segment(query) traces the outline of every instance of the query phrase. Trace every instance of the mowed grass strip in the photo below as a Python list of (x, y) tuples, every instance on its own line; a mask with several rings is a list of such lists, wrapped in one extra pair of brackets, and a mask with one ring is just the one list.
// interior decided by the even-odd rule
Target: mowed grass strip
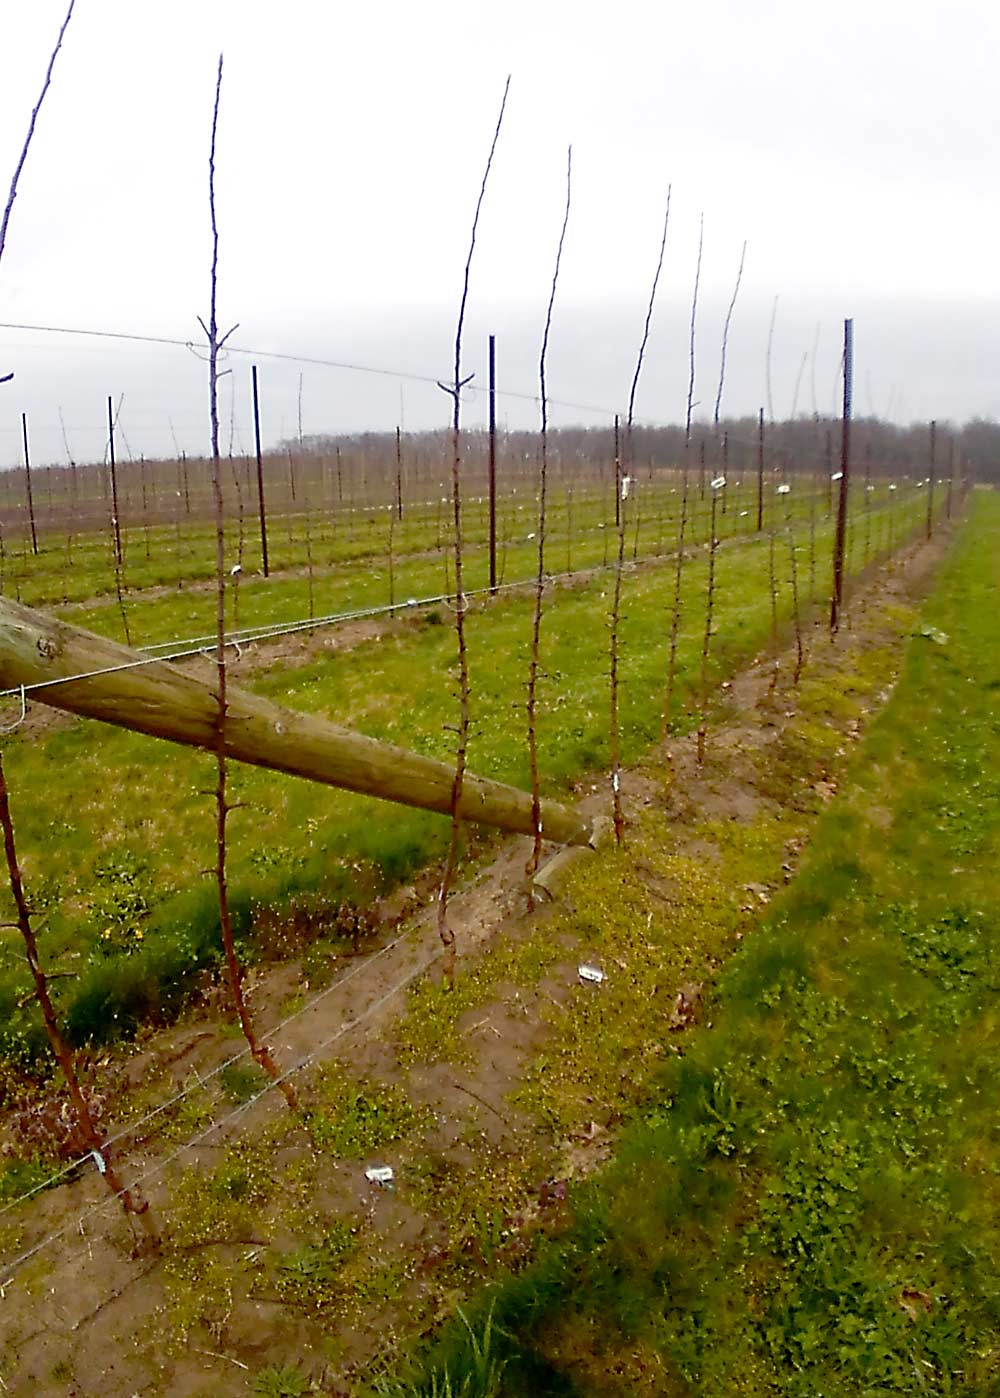
[(683, 1058), (670, 1060), (604, 1174), (574, 1190), (572, 1228), (441, 1337), (414, 1377), (378, 1391), (400, 1395), (657, 1394), (859, 1398), (887, 1394), (1000, 1394), (1000, 1162), (995, 1085), (1000, 1075), (998, 930), (1000, 926), (1000, 611), (1000, 496), (979, 494), (908, 649), (902, 678), (864, 743), (849, 783), (822, 818), (801, 871), (727, 966), (705, 1011), (712, 1023), (689, 1033)]

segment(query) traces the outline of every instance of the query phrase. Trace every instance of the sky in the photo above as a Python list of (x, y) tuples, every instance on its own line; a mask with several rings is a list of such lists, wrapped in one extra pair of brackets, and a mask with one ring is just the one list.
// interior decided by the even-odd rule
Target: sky
[[(208, 451), (207, 369), (196, 347), (209, 299), (208, 153), (217, 56), (225, 53), (217, 158), (220, 324), (238, 324), (222, 385), (223, 451), (252, 449), (250, 363), (258, 363), (265, 445), (303, 433), (444, 427), (451, 405), (433, 380), (451, 377), (456, 319), (473, 212), (507, 74), (510, 94), (479, 226), (466, 318), (463, 372), (476, 374), (462, 408), (470, 428), (484, 423), (487, 335), (497, 335), (499, 418), (510, 429), (538, 425), (538, 359), (566, 191), (567, 146), (573, 146), (572, 202), (546, 365), (552, 425), (603, 425), (626, 407), (670, 190), (671, 205), (663, 272), (635, 409), (638, 422), (683, 421), (688, 388), (691, 303), (701, 218), (704, 236), (696, 336), (695, 416), (711, 418), (718, 386), (722, 327), (745, 240), (746, 266), (732, 322), (723, 411), (734, 414), (834, 412), (844, 317), (855, 320), (855, 410), (901, 421), (1000, 416), (1000, 183), (994, 178), (1000, 9), (988, 0), (756, 0), (702, 0), (696, 5), (508, 0), (504, 5), (286, 0), (78, 0), (19, 187), (0, 273), (0, 377), (0, 469), (21, 462), (21, 413), (27, 413), (33, 464), (103, 458), (108, 395), (120, 404), (121, 451), (149, 456)], [(0, 0), (0, 195), (11, 177), (67, 0)], [(162, 346), (5, 327), (11, 324), (111, 331), (180, 341)]]

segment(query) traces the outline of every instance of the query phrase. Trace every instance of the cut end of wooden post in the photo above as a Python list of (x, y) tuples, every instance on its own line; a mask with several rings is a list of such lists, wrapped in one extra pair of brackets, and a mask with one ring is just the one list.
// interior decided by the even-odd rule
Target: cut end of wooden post
[(559, 895), (569, 870), (584, 855), (592, 853), (612, 835), (614, 827), (609, 817), (599, 816), (593, 821), (589, 841), (585, 844), (566, 846), (559, 850), (538, 869), (531, 881), (531, 896), (546, 901), (555, 901)]

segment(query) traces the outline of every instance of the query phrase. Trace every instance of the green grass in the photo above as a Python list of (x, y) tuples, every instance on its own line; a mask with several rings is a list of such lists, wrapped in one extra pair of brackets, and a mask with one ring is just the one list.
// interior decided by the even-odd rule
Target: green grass
[[(203, 876), (214, 860), (211, 758), (88, 721), (77, 721), (38, 740), (10, 740), (5, 757), (23, 869), (33, 907), (43, 916), (40, 939), (71, 1042), (96, 1044), (133, 1033), (138, 1024), (168, 1022), (185, 1002), (197, 973), (218, 960), (215, 885)], [(447, 825), (440, 817), (381, 803), (235, 764), (231, 772), (231, 797), (244, 807), (230, 821), (230, 892), (236, 932), (249, 956), (291, 955), (320, 939), (338, 940), (344, 906), (363, 905), (442, 855)], [(345, 652), (335, 648), (293, 669), (278, 667), (252, 682), (258, 692), (307, 712), (325, 714), (373, 736), (448, 760), (454, 751), (454, 637), (450, 627), (429, 619)], [(607, 765), (607, 576), (600, 574), (578, 588), (552, 591), (543, 623), (543, 666), (539, 703), (540, 765), (544, 792), (561, 796), (576, 779)], [(529, 784), (523, 708), (531, 613), (530, 598), (510, 594), (468, 617), (468, 638), (473, 690), (471, 770), (525, 787)], [(673, 567), (666, 561), (627, 573), (620, 630), (622, 751), (626, 763), (641, 757), (659, 733)], [(770, 624), (766, 549), (747, 542), (718, 554), (713, 679), (729, 672), (766, 643)], [(0, 930), (0, 1056), (24, 1070), (48, 1064), (47, 1053), (31, 1002), (17, 933)], [(678, 650), (679, 698), (683, 706), (697, 674), (703, 624), (705, 558), (701, 553), (684, 568), (683, 620)], [(778, 606), (783, 618), (790, 610), (789, 589), (783, 582)], [(821, 556), (830, 539), (826, 524), (816, 534)], [(805, 593), (804, 540), (799, 536), (801, 585)]]
[(270, 1366), (260, 1371), (255, 1377), (251, 1391), (258, 1398), (302, 1398), (310, 1392), (310, 1383), (298, 1368)]
[[(921, 619), (948, 639), (914, 634), (901, 680), (858, 755), (850, 782), (822, 817), (801, 871), (721, 975), (708, 1011), (714, 1026), (691, 1032), (683, 1057), (670, 1059), (634, 1113), (611, 1168), (573, 1193), (574, 1224), (521, 1275), (500, 1284), (489, 1299), (494, 1359), (504, 1370), (497, 1394), (823, 1395), (832, 1398), (901, 1394), (1000, 1394), (1000, 1153), (994, 1100), (1000, 1061), (996, 928), (1000, 925), (1000, 811), (994, 774), (1000, 770), (1000, 611), (1000, 498), (981, 495)], [(428, 1396), (448, 1383), (476, 1396), (476, 1356), (464, 1324), (447, 1330), (403, 1392)]]
[[(227, 568), (240, 559), (243, 572), (238, 585), (228, 584), (227, 626), (233, 629), (285, 624), (315, 613), (320, 616), (388, 605), (449, 590), (452, 568), (446, 507), (409, 509), (392, 531), (392, 572), (390, 577), (388, 516), (383, 506), (357, 510), (345, 518), (318, 512), (312, 522), (308, 554), (302, 514), (275, 520), (269, 579), (262, 576), (251, 529), (241, 548), (235, 527), (227, 535)], [(0, 590), (29, 605), (52, 608), (71, 622), (115, 639), (124, 640), (123, 604), (132, 643), (149, 646), (215, 634), (214, 532), (204, 524), (186, 525), (180, 534), (168, 526), (151, 527), (147, 536), (136, 534), (126, 551), (121, 604), (108, 536), (83, 533), (69, 552), (63, 539), (43, 536), (37, 558), (29, 550), (8, 556), (0, 573)], [(547, 567), (553, 573), (598, 567), (615, 559), (616, 542), (607, 500), (594, 490), (575, 492), (571, 509), (565, 492), (557, 489), (548, 496)], [(670, 552), (676, 539), (679, 498), (676, 476), (641, 483), (627, 526), (626, 558), (649, 559)], [(535, 504), (528, 493), (501, 499), (498, 510), (498, 572), (501, 583), (529, 582), (536, 570)], [(896, 498), (879, 488), (866, 524), (863, 504), (857, 501), (847, 546), (859, 564), (881, 552), (922, 512), (919, 492)], [(486, 503), (476, 498), (465, 505), (465, 588), (471, 592), (488, 585)], [(750, 478), (727, 487), (727, 511), (717, 513), (717, 535), (724, 539), (750, 536), (756, 515), (755, 483)], [(707, 538), (710, 504), (691, 491), (687, 537), (692, 544)], [(811, 482), (803, 479), (786, 500), (793, 524), (804, 529), (810, 517)], [(824, 500), (817, 503), (816, 522), (821, 529), (827, 519)], [(776, 497), (766, 496), (765, 529)], [(776, 523), (784, 526), (785, 504)]]

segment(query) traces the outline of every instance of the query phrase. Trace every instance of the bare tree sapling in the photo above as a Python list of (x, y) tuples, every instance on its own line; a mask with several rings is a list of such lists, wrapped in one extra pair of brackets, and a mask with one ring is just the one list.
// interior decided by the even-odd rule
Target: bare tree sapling
[(664, 259), (669, 222), (672, 187), (668, 185), (665, 213), (660, 245), (645, 320), (630, 391), (625, 433), (625, 455), (624, 468), (619, 455), (618, 424), (616, 417), (615, 441), (616, 519), (618, 529), (618, 542), (609, 626), (609, 698), (610, 774), (614, 833), (617, 845), (621, 846), (624, 839), (625, 822), (621, 793), (621, 753), (619, 699), (619, 627), (625, 548), (627, 504), (631, 493), (632, 434), (637, 390), (649, 337), (657, 290)]
[(461, 413), (461, 392), (472, 376), (463, 378), (461, 368), (462, 342), (471, 271), (480, 214), (505, 112), (510, 83), (508, 76), (476, 205), (465, 267), (455, 341), (454, 373), (452, 383), (438, 385), (452, 398), (452, 429), (451, 438), (455, 584), (455, 623), (459, 680), (459, 717), (451, 808), (451, 830), (438, 897), (438, 931), (444, 950), (444, 973), (448, 984), (453, 985), (455, 973), (455, 938), (447, 918), (447, 904), (457, 866), (461, 826), (460, 807), (465, 772), (470, 729), (470, 687), (465, 630), (466, 600), (463, 587), (461, 468), (462, 464)]
[(210, 426), (211, 430), (211, 476), (215, 521), (216, 553), (216, 662), (218, 713), (216, 757), (216, 858), (215, 873), (218, 890), (221, 935), (228, 980), (239, 1022), (254, 1061), (273, 1079), (294, 1111), (299, 1107), (292, 1084), (280, 1073), (268, 1047), (257, 1036), (244, 991), (243, 972), (236, 953), (227, 884), (227, 818), (232, 808), (228, 799), (225, 736), (227, 705), (226, 693), (227, 677), (225, 613), (225, 521), (219, 437), (218, 384), (220, 351), (237, 328), (236, 324), (220, 337), (217, 318), (218, 264), (219, 241), (215, 197), (215, 168), (218, 121), (224, 58), (219, 54), (212, 123), (209, 168), (209, 196), (212, 238), (209, 324), (199, 317), (208, 345)]
[(539, 360), (540, 404), (541, 416), (537, 534), (537, 563), (527, 689), (527, 727), (532, 803), (533, 835), (532, 850), (527, 865), (529, 909), (532, 904), (532, 881), (539, 867), (542, 837), (540, 783), (538, 765), (537, 718), (537, 696), (541, 629), (545, 580), (546, 503), (547, 484), (548, 402), (546, 375), (546, 360), (559, 273), (570, 211), (572, 171), (572, 146), (567, 154), (565, 209), (558, 243)]

